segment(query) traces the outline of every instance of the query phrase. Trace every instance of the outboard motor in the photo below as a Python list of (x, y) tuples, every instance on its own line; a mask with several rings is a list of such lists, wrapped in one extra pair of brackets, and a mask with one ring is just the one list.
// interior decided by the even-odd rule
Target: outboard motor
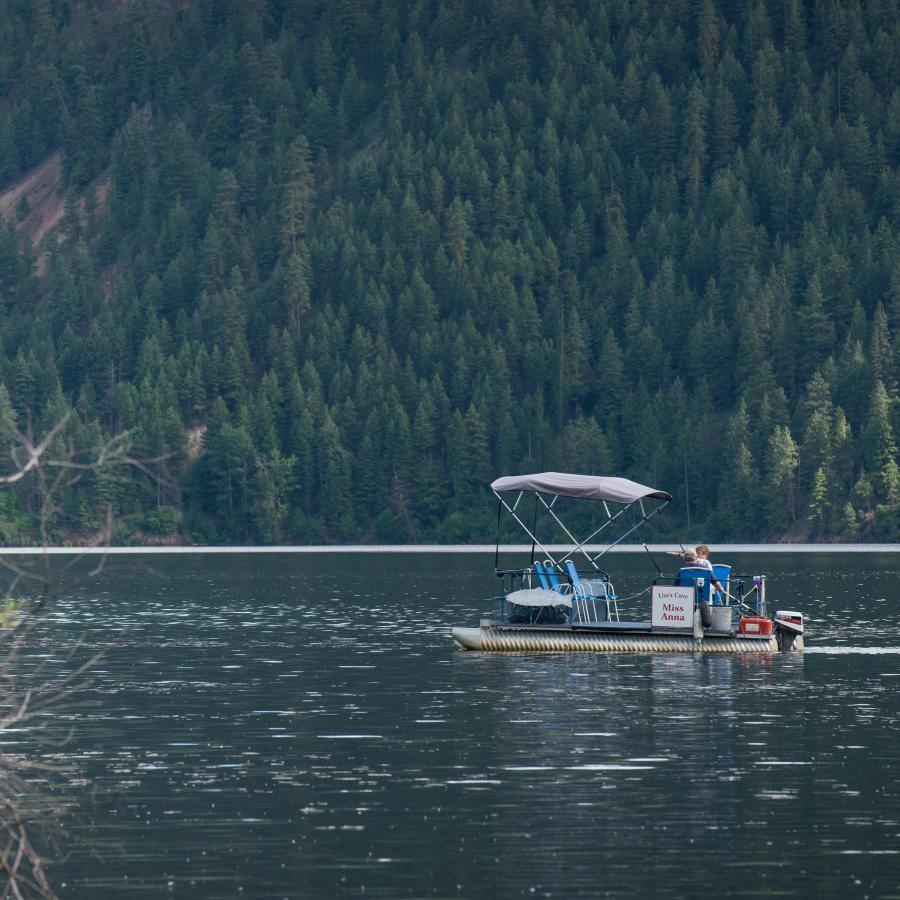
[(804, 649), (804, 616), (801, 612), (781, 610), (775, 612), (775, 633), (779, 651), (798, 651)]

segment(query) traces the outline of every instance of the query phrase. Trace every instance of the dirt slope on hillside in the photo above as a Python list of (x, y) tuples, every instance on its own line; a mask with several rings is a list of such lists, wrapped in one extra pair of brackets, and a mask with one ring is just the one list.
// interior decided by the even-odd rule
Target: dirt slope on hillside
[[(42, 164), (28, 173), (14, 185), (0, 194), (0, 217), (16, 226), (18, 232), (23, 235), (27, 234), (34, 245), (39, 244), (47, 233), (60, 221), (64, 212), (64, 194), (60, 191), (62, 152), (56, 152), (45, 160)], [(23, 196), (27, 202), (29, 210), (22, 220), (18, 221), (17, 209)]]

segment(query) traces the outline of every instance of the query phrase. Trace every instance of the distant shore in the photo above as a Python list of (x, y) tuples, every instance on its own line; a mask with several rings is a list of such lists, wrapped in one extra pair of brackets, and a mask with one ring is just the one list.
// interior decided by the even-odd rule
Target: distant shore
[[(332, 553), (495, 553), (494, 544), (460, 545), (423, 544), (419, 545), (289, 545), (267, 546), (165, 546), (91, 547), (16, 547), (0, 548), (0, 555), (15, 556), (47, 554), (54, 555), (189, 554), (282, 553), (309, 554)], [(716, 544), (713, 549), (715, 554), (738, 553), (845, 553), (900, 552), (900, 544), (827, 544), (819, 543), (797, 544), (773, 543), (769, 544)], [(644, 546), (638, 543), (614, 547), (609, 553), (645, 553)], [(653, 553), (678, 552), (681, 548), (676, 544), (648, 544), (647, 548)], [(531, 551), (531, 544), (501, 545), (501, 553), (505, 554)], [(547, 549), (553, 552), (567, 552), (571, 545), (548, 545)], [(603, 549), (603, 545), (588, 545), (585, 549), (596, 553)]]

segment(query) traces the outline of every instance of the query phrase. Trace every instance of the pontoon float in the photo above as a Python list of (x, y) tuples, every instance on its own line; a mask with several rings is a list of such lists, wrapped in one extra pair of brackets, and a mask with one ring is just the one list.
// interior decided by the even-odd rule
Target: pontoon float
[[(727, 564), (711, 568), (683, 565), (673, 576), (665, 576), (648, 549), (658, 573), (647, 588), (628, 598), (619, 598), (607, 571), (599, 567), (601, 558), (658, 513), (673, 499), (669, 493), (622, 478), (547, 472), (499, 478), (490, 485), (498, 501), (498, 532), (494, 566), (500, 589), (494, 600), (494, 614), (482, 619), (479, 627), (453, 627), (451, 636), (460, 649), (486, 651), (541, 651), (762, 653), (803, 650), (803, 613), (783, 610), (767, 615), (765, 575), (734, 575)], [(527, 565), (517, 568), (499, 567), (501, 515), (505, 510), (531, 539), (531, 557)], [(562, 520), (560, 498), (595, 501), (593, 513), (600, 513), (600, 524), (583, 540), (577, 540)], [(571, 544), (564, 553), (553, 549), (537, 537), (539, 519), (551, 521), (551, 527)], [(649, 621), (620, 618), (619, 605), (627, 600), (633, 608), (643, 606), (649, 614)], [(601, 535), (606, 536), (623, 532), (598, 552), (593, 552)], [(534, 497), (534, 514), (526, 512), (529, 498)]]

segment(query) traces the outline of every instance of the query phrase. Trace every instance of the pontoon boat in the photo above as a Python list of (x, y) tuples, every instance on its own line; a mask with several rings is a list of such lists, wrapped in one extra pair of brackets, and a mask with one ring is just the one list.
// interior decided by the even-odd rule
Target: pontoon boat
[[(750, 653), (803, 650), (803, 613), (778, 610), (771, 618), (766, 611), (766, 576), (732, 574), (730, 565), (704, 567), (682, 565), (674, 575), (666, 577), (654, 559), (658, 574), (646, 588), (628, 598), (619, 598), (607, 571), (599, 566), (600, 559), (664, 508), (673, 499), (669, 493), (622, 478), (548, 472), (499, 478), (490, 485), (498, 501), (498, 532), (494, 566), (500, 593), (495, 597), (493, 615), (481, 619), (480, 627), (453, 627), (452, 636), (459, 649), (487, 651), (605, 651)], [(499, 567), (501, 515), (505, 510), (531, 539), (531, 557), (527, 565), (516, 568)], [(593, 513), (600, 513), (600, 524), (583, 540), (578, 541), (561, 519), (561, 498), (594, 501)], [(537, 537), (539, 519), (549, 519), (553, 529), (570, 543), (563, 553)], [(647, 611), (648, 621), (620, 618), (620, 604)], [(618, 530), (622, 534), (595, 553), (597, 539)], [(528, 516), (526, 498), (533, 498), (534, 513)]]

